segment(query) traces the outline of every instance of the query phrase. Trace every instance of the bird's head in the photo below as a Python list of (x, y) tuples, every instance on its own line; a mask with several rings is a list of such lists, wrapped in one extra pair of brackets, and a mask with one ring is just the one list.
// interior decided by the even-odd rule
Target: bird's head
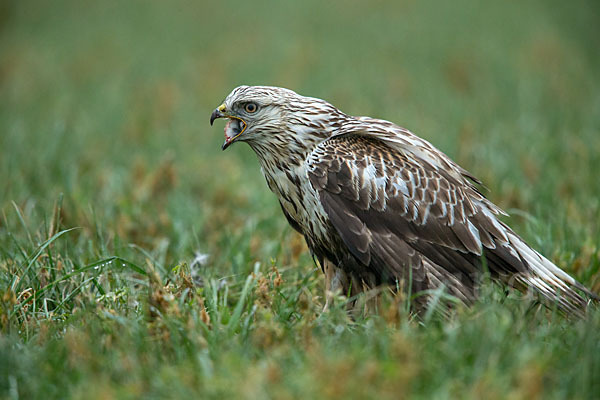
[(217, 118), (229, 118), (225, 128), (225, 141), (222, 148), (224, 150), (236, 141), (247, 141), (260, 140), (260, 137), (281, 131), (283, 121), (285, 104), (289, 102), (289, 98), (297, 94), (290, 90), (281, 88), (261, 86), (239, 86), (230, 93), (222, 104), (213, 111), (210, 120), (211, 126)]
[(224, 150), (236, 141), (246, 141), (252, 145), (266, 145), (274, 143), (278, 140), (283, 141), (291, 135), (299, 136), (312, 134), (312, 131), (320, 131), (322, 136), (327, 137), (322, 121), (323, 117), (331, 118), (343, 114), (333, 106), (323, 100), (302, 96), (288, 89), (276, 87), (262, 86), (239, 86), (230, 93), (222, 104), (213, 111), (210, 120), (211, 126), (217, 118), (229, 118), (225, 128), (225, 139), (222, 149)]

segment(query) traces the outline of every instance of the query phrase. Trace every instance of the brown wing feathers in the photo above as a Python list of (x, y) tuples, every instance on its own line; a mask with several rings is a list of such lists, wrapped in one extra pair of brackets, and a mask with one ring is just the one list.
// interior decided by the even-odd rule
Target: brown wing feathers
[[(527, 246), (510, 229), (494, 217), (500, 211), (485, 199), (472, 184), (460, 181), (441, 170), (396, 151), (391, 151), (381, 140), (349, 134), (334, 137), (323, 143), (309, 157), (309, 178), (318, 195), (327, 214), (348, 249), (360, 263), (390, 280), (406, 277), (407, 269), (411, 267), (414, 288), (433, 289), (443, 282), (451, 293), (464, 300), (473, 298), (477, 282), (482, 272), (481, 255), (485, 256), (490, 273), (499, 277), (509, 277), (522, 272), (521, 279), (529, 286), (534, 286), (549, 298), (555, 299), (556, 284), (544, 282), (532, 285), (531, 278), (522, 278), (531, 273), (531, 266), (543, 270), (545, 264), (527, 259), (513, 248), (511, 241)], [(584, 300), (575, 291), (569, 296), (571, 304), (560, 299), (559, 305), (569, 311), (584, 305)]]

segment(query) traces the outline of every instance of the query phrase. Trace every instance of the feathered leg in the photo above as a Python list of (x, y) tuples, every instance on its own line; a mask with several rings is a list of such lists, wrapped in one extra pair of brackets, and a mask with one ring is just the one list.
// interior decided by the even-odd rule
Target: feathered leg
[(323, 311), (327, 311), (335, 296), (341, 293), (341, 294), (346, 295), (349, 287), (349, 279), (345, 272), (325, 258), (323, 268), (325, 276), (325, 294), (326, 302)]
[[(376, 286), (376, 280), (374, 274), (367, 274), (367, 276), (361, 277), (353, 273), (348, 273), (331, 262), (325, 259), (324, 264), (325, 283), (326, 285), (325, 295), (326, 301), (323, 311), (327, 311), (333, 302), (336, 295), (350, 296), (353, 300), (348, 302), (347, 309), (353, 316), (357, 316), (361, 311), (364, 313), (375, 312), (379, 305), (379, 295), (380, 291)], [(365, 298), (358, 298), (362, 294)]]

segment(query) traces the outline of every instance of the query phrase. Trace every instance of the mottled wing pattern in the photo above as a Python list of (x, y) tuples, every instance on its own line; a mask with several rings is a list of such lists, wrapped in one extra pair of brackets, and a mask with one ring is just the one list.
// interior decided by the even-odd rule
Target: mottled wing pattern
[[(496, 218), (497, 208), (488, 207), (489, 203), (472, 184), (408, 154), (392, 150), (384, 141), (358, 133), (335, 136), (320, 144), (308, 158), (308, 177), (333, 225), (352, 254), (362, 265), (390, 281), (401, 278), (410, 278), (414, 290), (435, 289), (443, 283), (451, 293), (465, 301), (472, 300), (482, 268), (482, 254), (486, 259), (488, 268), (493, 275), (509, 279), (522, 272), (524, 283), (529, 285), (530, 264), (536, 260), (526, 260), (523, 254), (515, 249), (512, 242), (524, 243), (510, 229)], [(549, 279), (547, 297), (555, 299), (555, 280), (562, 282), (550, 272), (541, 280)], [(580, 304), (584, 300), (574, 292), (572, 302)], [(531, 249), (535, 255), (530, 257), (542, 257)]]

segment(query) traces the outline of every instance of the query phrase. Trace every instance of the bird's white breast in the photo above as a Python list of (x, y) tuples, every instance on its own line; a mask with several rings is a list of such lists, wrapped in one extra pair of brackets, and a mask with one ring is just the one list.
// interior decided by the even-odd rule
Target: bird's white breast
[(290, 168), (286, 171), (275, 167), (271, 168), (263, 166), (261, 169), (269, 187), (273, 193), (277, 196), (283, 208), (292, 219), (297, 222), (304, 232), (308, 232), (322, 236), (326, 234), (326, 225), (323, 223), (329, 219), (319, 200), (318, 195), (310, 183), (305, 165), (301, 165)]

